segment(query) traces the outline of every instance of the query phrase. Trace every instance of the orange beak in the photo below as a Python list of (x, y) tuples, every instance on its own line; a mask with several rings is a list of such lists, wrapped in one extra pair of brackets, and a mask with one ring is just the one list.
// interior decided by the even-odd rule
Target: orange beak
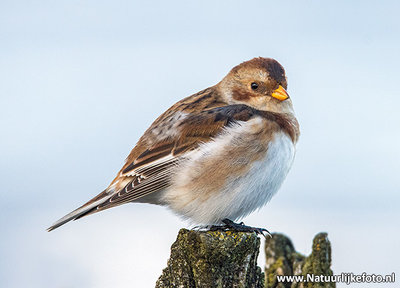
[(285, 89), (280, 85), (279, 86), (275, 91), (274, 89), (274, 92), (270, 95), (273, 97), (281, 101), (286, 100), (289, 96)]

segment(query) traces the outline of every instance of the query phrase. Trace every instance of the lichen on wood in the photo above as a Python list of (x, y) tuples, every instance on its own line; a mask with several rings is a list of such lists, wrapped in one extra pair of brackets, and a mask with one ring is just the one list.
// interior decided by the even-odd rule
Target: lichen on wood
[(216, 287), (239, 287), (259, 288), (264, 287), (264, 276), (261, 270), (257, 265), (257, 257), (259, 252), (260, 240), (255, 233), (251, 233), (228, 231), (200, 231), (181, 229), (175, 242), (171, 248), (171, 255), (167, 266), (163, 271), (156, 284), (156, 288), (167, 287), (205, 287), (209, 288)]
[(259, 252), (260, 240), (255, 233), (228, 231), (198, 231), (181, 229), (176, 240), (171, 247), (171, 255), (167, 266), (163, 271), (156, 284), (156, 288), (175, 287), (240, 287), (259, 288), (263, 287), (274, 288), (332, 288), (336, 287), (335, 283), (329, 282), (298, 282), (294, 281), (278, 282), (277, 275), (284, 275), (291, 276), (295, 275), (307, 277), (307, 273), (317, 276), (330, 276), (334, 273), (330, 270), (331, 260), (331, 247), (326, 233), (318, 233), (313, 240), (312, 253), (307, 257), (297, 252), (290, 239), (282, 234), (274, 233), (271, 238), (267, 238), (265, 244), (266, 262), (264, 283), (264, 274), (257, 265), (257, 257)]
[(270, 239), (266, 239), (265, 248), (266, 257), (265, 278), (265, 284), (267, 288), (307, 288), (311, 287), (316, 288), (332, 288), (336, 287), (335, 283), (331, 282), (277, 282), (277, 275), (301, 275), (307, 280), (307, 274), (318, 276), (330, 276), (334, 274), (330, 268), (331, 264), (331, 246), (326, 233), (320, 233), (315, 236), (313, 242), (311, 255), (306, 257), (295, 251), (294, 247), (290, 239), (282, 234), (274, 233)]

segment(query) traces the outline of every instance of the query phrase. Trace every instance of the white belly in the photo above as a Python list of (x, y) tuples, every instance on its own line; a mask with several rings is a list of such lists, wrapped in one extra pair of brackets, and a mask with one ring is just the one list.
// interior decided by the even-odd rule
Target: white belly
[[(284, 133), (280, 133), (269, 145), (265, 156), (262, 160), (255, 162), (248, 172), (239, 183), (231, 183), (226, 189), (234, 190), (234, 186), (239, 185), (231, 202), (231, 207), (235, 207), (231, 212), (229, 219), (239, 219), (264, 206), (279, 189), (287, 175), (293, 163), (295, 152), (295, 148), (289, 136)], [(233, 203), (240, 203), (239, 207)]]
[[(222, 151), (227, 151), (232, 143), (238, 143), (235, 138), (235, 133), (230, 134), (232, 141), (227, 141), (226, 135), (209, 144), (203, 145), (201, 153), (197, 152), (194, 158), (187, 161), (178, 170), (172, 187), (166, 191), (165, 198), (166, 203), (173, 211), (196, 224), (218, 224), (223, 219), (237, 220), (264, 206), (278, 190), (283, 182), (292, 164), (295, 153), (295, 147), (289, 136), (279, 131), (268, 145), (266, 150), (258, 160), (246, 165), (245, 173), (235, 176), (216, 170), (214, 174), (219, 174), (218, 178), (213, 179), (213, 174), (208, 175), (209, 182), (199, 184), (199, 179), (202, 175), (202, 169), (211, 169), (202, 167), (203, 158), (211, 158)], [(249, 136), (248, 143), (242, 141), (247, 137), (240, 138), (243, 149), (254, 146), (254, 140)], [(231, 159), (228, 154), (225, 158), (231, 167), (237, 163), (243, 163), (244, 159)], [(226, 177), (224, 184), (217, 189), (215, 184), (222, 177)], [(214, 168), (219, 163), (214, 163)], [(240, 129), (246, 129), (243, 125)], [(229, 172), (229, 167), (225, 170)]]

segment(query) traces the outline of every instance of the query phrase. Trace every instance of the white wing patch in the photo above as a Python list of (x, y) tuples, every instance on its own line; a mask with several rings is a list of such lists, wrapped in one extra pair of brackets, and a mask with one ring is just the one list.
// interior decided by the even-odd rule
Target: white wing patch
[(161, 141), (167, 138), (174, 138), (179, 135), (180, 130), (179, 129), (179, 125), (188, 115), (189, 114), (179, 111), (177, 111), (172, 115), (168, 118), (167, 118), (163, 121), (164, 125), (159, 126), (152, 129), (151, 132), (157, 139), (157, 141)]

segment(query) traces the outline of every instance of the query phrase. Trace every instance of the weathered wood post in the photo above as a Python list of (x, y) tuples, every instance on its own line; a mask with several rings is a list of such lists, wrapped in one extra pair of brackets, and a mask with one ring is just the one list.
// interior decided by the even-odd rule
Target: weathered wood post
[(331, 262), (331, 247), (326, 233), (320, 233), (315, 236), (311, 255), (306, 257), (296, 251), (290, 239), (282, 234), (274, 233), (271, 238), (267, 238), (265, 244), (266, 262), (265, 275), (257, 265), (257, 261), (260, 245), (260, 238), (254, 233), (230, 231), (198, 231), (181, 229), (176, 240), (171, 247), (171, 254), (167, 266), (163, 271), (156, 284), (156, 288), (187, 287), (199, 287), (210, 288), (217, 287), (260, 288), (264, 287), (273, 288), (334, 288), (336, 283), (328, 282), (324, 283), (298, 282), (293, 281), (279, 282), (276, 276), (287, 275), (303, 275), (312, 274), (317, 276), (324, 275), (328, 276), (333, 274), (330, 268)]
[(156, 284), (156, 288), (167, 287), (243, 287), (260, 288), (264, 287), (264, 276), (260, 267), (257, 266), (257, 260), (260, 244), (260, 240), (255, 233), (250, 233), (227, 231), (197, 231), (181, 229), (177, 238), (171, 249), (171, 255), (168, 261), (168, 266), (163, 271)]
[(316, 278), (322, 276), (332, 276), (334, 272), (330, 269), (331, 263), (331, 246), (326, 233), (320, 233), (315, 236), (313, 242), (311, 255), (307, 257), (295, 251), (294, 247), (290, 239), (283, 234), (273, 233), (272, 238), (266, 239), (265, 248), (266, 261), (265, 274), (265, 287), (270, 288), (305, 288), (309, 287), (316, 288), (333, 288), (337, 285), (333, 282), (298, 282), (292, 281), (282, 282), (278, 282), (277, 275), (302, 275), (307, 281), (307, 274), (317, 276)]

